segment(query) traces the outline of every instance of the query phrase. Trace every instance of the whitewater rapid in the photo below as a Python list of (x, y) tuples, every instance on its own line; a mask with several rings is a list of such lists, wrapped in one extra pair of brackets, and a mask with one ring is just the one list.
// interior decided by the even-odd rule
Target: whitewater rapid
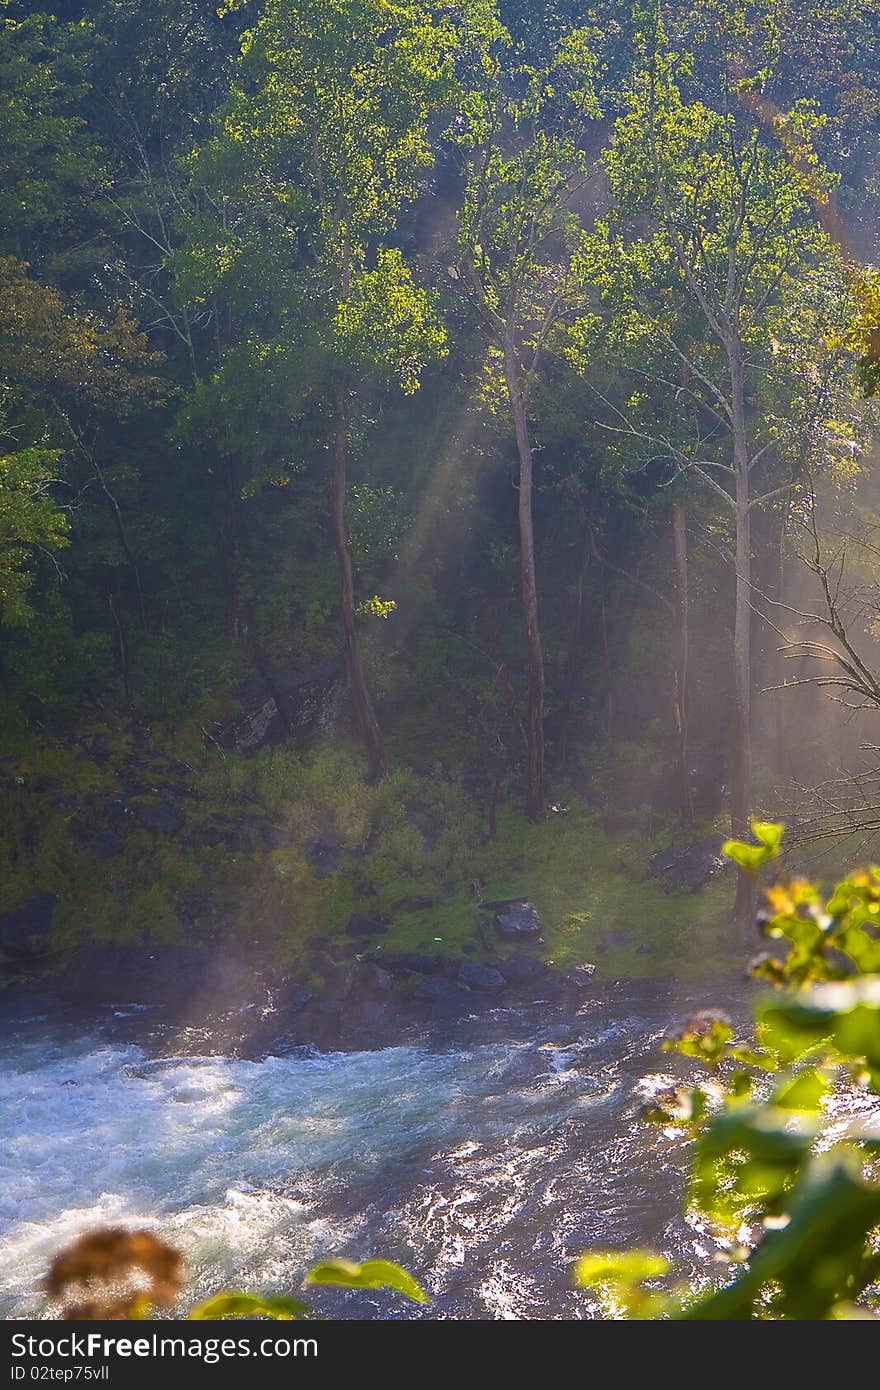
[(651, 1243), (690, 1263), (704, 1253), (698, 1236), (681, 1220), (682, 1145), (639, 1121), (644, 1075), (658, 1065), (657, 1044), (669, 1018), (663, 1000), (586, 1006), (575, 1019), (547, 1021), (540, 1008), (502, 1012), (468, 1036), (439, 1047), (430, 1041), (371, 1052), (311, 1054), (301, 1049), (251, 1059), (192, 1054), (193, 1038), (127, 1041), (110, 1030), (57, 1025), (50, 1014), (20, 1022), (0, 1044), (0, 1316), (32, 1316), (44, 1310), (40, 1281), (54, 1252), (90, 1225), (120, 1223), (155, 1228), (185, 1252), (189, 1303), (227, 1287), (294, 1293), (316, 1255), (385, 1256), (406, 1264), (433, 1296), (425, 1312), (385, 1294), (321, 1295), (317, 1303), (335, 1316), (412, 1316), (490, 1318), (590, 1316), (590, 1304), (571, 1287), (571, 1265), (582, 1249)]

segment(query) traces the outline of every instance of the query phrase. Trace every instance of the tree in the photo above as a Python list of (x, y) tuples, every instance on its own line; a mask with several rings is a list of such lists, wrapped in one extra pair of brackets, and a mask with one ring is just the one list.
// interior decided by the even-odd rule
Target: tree
[(527, 815), (537, 821), (544, 814), (544, 657), (540, 630), (533, 518), (534, 457), (529, 418), (531, 395), (550, 336), (583, 293), (575, 252), (581, 233), (580, 219), (571, 206), (588, 168), (582, 146), (584, 124), (599, 115), (594, 86), (595, 62), (588, 31), (575, 31), (561, 44), (549, 68), (503, 67), (505, 35), (495, 34), (495, 48), (487, 51), (482, 84), (469, 95), (458, 134), (467, 152), (467, 184), (460, 217), (458, 263), (453, 270), (477, 310), (490, 346), (490, 358), (503, 382), (518, 461), (518, 511), (522, 616), (527, 650), (529, 697), (524, 725), (527, 754)]
[[(830, 243), (811, 215), (809, 181), (736, 101), (736, 80), (721, 95), (721, 110), (683, 99), (673, 59), (664, 53), (662, 31), (657, 31), (632, 86), (629, 111), (618, 122), (606, 162), (616, 211), (603, 221), (590, 253), (593, 276), (601, 283), (616, 320), (612, 333), (642, 382), (629, 403), (608, 424), (642, 443), (648, 455), (667, 460), (674, 475), (686, 474), (710, 490), (732, 523), (735, 588), (731, 825), (735, 836), (746, 834), (753, 804), (751, 733), (753, 574), (752, 519), (756, 511), (788, 496), (821, 421), (829, 418), (829, 382), (839, 379), (840, 355), (832, 334), (817, 341), (810, 371), (805, 377), (782, 345), (797, 336), (798, 318), (810, 298), (822, 300), (827, 310), (846, 297)], [(819, 118), (810, 106), (800, 105), (787, 118), (794, 137), (806, 151)], [(741, 876), (736, 914), (743, 925), (753, 912), (751, 880)], [(668, 401), (665, 423), (651, 418), (650, 395), (659, 391)]]
[(60, 460), (84, 465), (91, 484), (96, 485), (109, 510), (120, 548), (135, 584), (140, 620), (145, 623), (145, 601), (137, 558), (131, 545), (127, 525), (100, 443), (101, 422), (121, 420), (162, 399), (165, 387), (153, 372), (157, 359), (132, 316), (120, 308), (110, 322), (71, 306), (57, 290), (34, 279), (23, 261), (0, 257), (0, 323), (4, 329), (0, 349), (0, 395), (8, 429), (20, 440), (28, 438), (30, 446), (4, 459), (4, 487), (14, 574), (19, 569), (21, 546), (55, 549), (66, 535), (66, 518), (57, 516), (49, 488)]
[(27, 592), (31, 584), (30, 563), (36, 554), (50, 555), (68, 543), (68, 519), (58, 507), (50, 489), (56, 475), (57, 451), (31, 448), (0, 457), (0, 625), (18, 625), (30, 622), (34, 616)]
[[(11, 254), (32, 262), (51, 261), (56, 270), (68, 255), (80, 256), (94, 226), (94, 208), (108, 181), (99, 145), (83, 114), (89, 95), (84, 30), (67, 30), (46, 13), (37, 13), (24, 18), (1, 17), (3, 45), (0, 55), (0, 93), (4, 122), (4, 137), (0, 157), (0, 254)], [(3, 11), (12, 10), (9, 0), (3, 0)]]
[(345, 514), (347, 477), (352, 440), (368, 393), (394, 385), (406, 391), (416, 390), (424, 364), (444, 351), (445, 337), (427, 293), (417, 283), (400, 247), (389, 244), (399, 212), (415, 198), (432, 160), (431, 121), (453, 92), (456, 29), (450, 19), (419, 3), (391, 7), (377, 0), (324, 0), (305, 9), (291, 0), (272, 0), (245, 41), (237, 81), (219, 136), (204, 152), (202, 163), (240, 212), (238, 221), (224, 213), (223, 241), (233, 262), (254, 240), (242, 235), (242, 224), (257, 221), (257, 240), (276, 249), (268, 264), (293, 261), (297, 268), (295, 296), (279, 307), (270, 352), (288, 351), (308, 360), (309, 383), (282, 403), (294, 418), (317, 397), (329, 461), (331, 530), (339, 568), (339, 597), (354, 724), (367, 749), (369, 776), (378, 777), (385, 762), (381, 735), (365, 673), (358, 631), (353, 565)]

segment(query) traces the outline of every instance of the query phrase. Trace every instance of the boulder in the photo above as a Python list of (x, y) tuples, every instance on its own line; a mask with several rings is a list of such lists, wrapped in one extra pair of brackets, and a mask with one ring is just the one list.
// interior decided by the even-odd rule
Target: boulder
[(724, 836), (716, 833), (683, 847), (670, 847), (653, 855), (649, 861), (652, 871), (664, 878), (670, 887), (696, 891), (726, 866), (727, 862), (721, 852)]
[(464, 961), (459, 968), (457, 975), (458, 982), (470, 988), (481, 990), (495, 991), (503, 988), (506, 982), (504, 976), (496, 969), (476, 961)]
[(0, 951), (14, 957), (35, 958), (46, 953), (56, 899), (53, 893), (42, 890), (18, 908), (0, 916)]
[(306, 734), (328, 726), (336, 713), (341, 689), (342, 662), (337, 658), (303, 671), (290, 667), (264, 672), (246, 684), (241, 691), (242, 710), (235, 718), (213, 729), (211, 737), (219, 746), (247, 754), (291, 736)]
[(544, 961), (538, 957), (527, 954), (517, 954), (500, 962), (497, 968), (508, 983), (515, 986), (528, 984), (544, 978), (548, 973), (548, 968)]
[(594, 964), (584, 964), (573, 969), (563, 977), (564, 983), (583, 991), (591, 985), (596, 968)]
[(543, 929), (543, 923), (535, 907), (528, 900), (514, 899), (480, 903), (481, 907), (493, 913), (493, 925), (501, 935), (512, 938), (540, 935)]
[(473, 1004), (471, 992), (466, 987), (433, 977), (428, 977), (421, 980), (412, 995), (413, 999), (431, 1006), (432, 1011), (439, 1014), (457, 1014), (470, 1011)]
[(431, 908), (435, 905), (435, 898), (428, 896), (413, 896), (399, 899), (393, 904), (394, 910), (402, 912), (415, 912), (427, 910)]

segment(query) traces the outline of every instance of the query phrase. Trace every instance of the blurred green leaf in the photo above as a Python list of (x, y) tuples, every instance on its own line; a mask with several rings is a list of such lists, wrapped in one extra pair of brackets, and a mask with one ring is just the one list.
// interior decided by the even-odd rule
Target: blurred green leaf
[(377, 1259), (368, 1261), (360, 1265), (343, 1259), (336, 1259), (322, 1262), (314, 1266), (308, 1273), (305, 1280), (307, 1284), (335, 1285), (349, 1288), (392, 1289), (419, 1303), (428, 1303), (428, 1295), (408, 1272), (392, 1262)]
[(291, 1298), (278, 1296), (265, 1297), (241, 1293), (231, 1292), (218, 1295), (193, 1308), (188, 1315), (189, 1320), (213, 1320), (231, 1318), (267, 1318), (277, 1320), (295, 1320), (308, 1317), (310, 1310), (307, 1304)]
[(858, 1297), (878, 1275), (876, 1256), (866, 1255), (866, 1241), (880, 1221), (880, 1186), (864, 1179), (851, 1155), (824, 1155), (812, 1161), (792, 1199), (787, 1223), (782, 1229), (769, 1231), (751, 1258), (746, 1269), (734, 1283), (689, 1307), (681, 1316), (690, 1320), (751, 1319), (767, 1312), (763, 1300), (770, 1297), (773, 1315), (784, 1319), (813, 1320), (828, 1318), (835, 1308)]

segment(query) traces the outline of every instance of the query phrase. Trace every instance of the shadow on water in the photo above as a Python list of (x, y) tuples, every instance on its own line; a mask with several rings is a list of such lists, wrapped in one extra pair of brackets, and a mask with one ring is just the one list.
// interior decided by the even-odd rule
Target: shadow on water
[(671, 980), (620, 984), (570, 1010), (542, 1001), (430, 1026), (396, 1046), (370, 1052), (322, 1053), (296, 1046), (282, 1034), (250, 1055), (226, 1055), (211, 1029), (179, 1029), (154, 1014), (123, 1008), (96, 1023), (38, 1001), (7, 1008), (0, 1059), (4, 1138), (0, 1177), (0, 1312), (23, 1316), (40, 1307), (39, 1278), (52, 1252), (84, 1227), (114, 1220), (155, 1224), (186, 1251), (193, 1298), (230, 1286), (295, 1291), (316, 1254), (382, 1255), (405, 1263), (432, 1294), (425, 1311), (386, 1295), (321, 1293), (313, 1302), (337, 1317), (579, 1318), (595, 1312), (586, 1296), (571, 1289), (571, 1263), (586, 1248), (644, 1245), (665, 1251), (691, 1279), (706, 1271), (714, 1247), (681, 1214), (686, 1156), (681, 1141), (639, 1120), (649, 1078), (682, 1071), (658, 1046), (670, 1023), (695, 1008), (718, 1004), (737, 1017), (747, 1015), (747, 988), (733, 976), (699, 985)]

